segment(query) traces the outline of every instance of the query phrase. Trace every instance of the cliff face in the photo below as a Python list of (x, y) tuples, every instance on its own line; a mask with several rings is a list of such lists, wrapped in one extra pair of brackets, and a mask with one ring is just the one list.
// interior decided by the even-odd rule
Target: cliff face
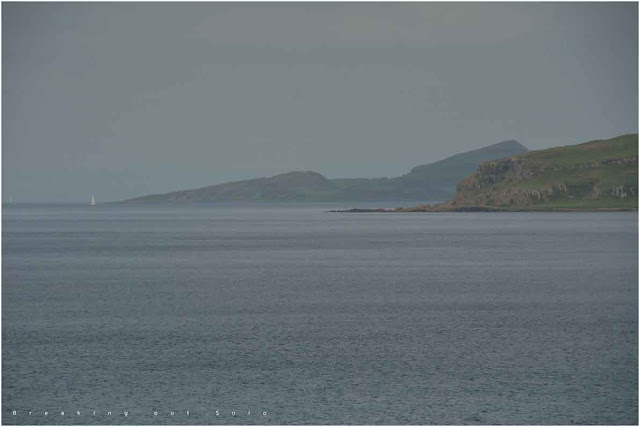
[(573, 146), (559, 147), (546, 150), (534, 151), (509, 158), (481, 163), (476, 172), (459, 182), (456, 195), (448, 204), (453, 207), (489, 207), (513, 209), (524, 208), (637, 207), (638, 203), (638, 134), (624, 136), (602, 141), (594, 141)]

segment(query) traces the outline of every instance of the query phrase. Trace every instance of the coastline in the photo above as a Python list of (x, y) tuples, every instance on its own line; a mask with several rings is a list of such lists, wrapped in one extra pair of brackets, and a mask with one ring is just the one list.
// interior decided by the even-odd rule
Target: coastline
[(596, 208), (526, 208), (507, 209), (490, 207), (476, 206), (432, 206), (426, 207), (419, 206), (415, 207), (390, 209), (378, 208), (367, 209), (357, 208), (342, 210), (332, 210), (327, 212), (334, 213), (429, 213), (472, 212), (565, 212), (638, 212), (638, 207)]

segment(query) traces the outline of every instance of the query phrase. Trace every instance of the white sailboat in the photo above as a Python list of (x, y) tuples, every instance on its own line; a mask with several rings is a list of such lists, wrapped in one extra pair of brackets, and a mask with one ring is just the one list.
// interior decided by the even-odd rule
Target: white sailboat
[(94, 196), (92, 194), (91, 197), (90, 206), (95, 206), (96, 203), (95, 202)]

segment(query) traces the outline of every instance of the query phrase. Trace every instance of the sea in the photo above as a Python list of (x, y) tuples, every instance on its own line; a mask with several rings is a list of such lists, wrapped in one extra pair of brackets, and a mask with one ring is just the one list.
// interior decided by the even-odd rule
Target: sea
[(2, 423), (39, 425), (288, 424), (446, 425), (521, 424), (638, 424), (638, 212), (420, 213), (337, 213), (328, 211), (364, 205), (342, 204), (66, 205), (5, 205), (2, 209)]

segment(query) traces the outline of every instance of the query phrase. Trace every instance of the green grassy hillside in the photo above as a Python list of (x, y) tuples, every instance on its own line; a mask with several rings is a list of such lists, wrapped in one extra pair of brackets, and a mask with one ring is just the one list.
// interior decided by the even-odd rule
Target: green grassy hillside
[(480, 163), (476, 172), (459, 182), (456, 196), (446, 204), (452, 207), (482, 207), (512, 210), (583, 209), (601, 209), (638, 208), (638, 134), (632, 134), (605, 140), (598, 140), (572, 146), (566, 146), (530, 152), (505, 159)]

